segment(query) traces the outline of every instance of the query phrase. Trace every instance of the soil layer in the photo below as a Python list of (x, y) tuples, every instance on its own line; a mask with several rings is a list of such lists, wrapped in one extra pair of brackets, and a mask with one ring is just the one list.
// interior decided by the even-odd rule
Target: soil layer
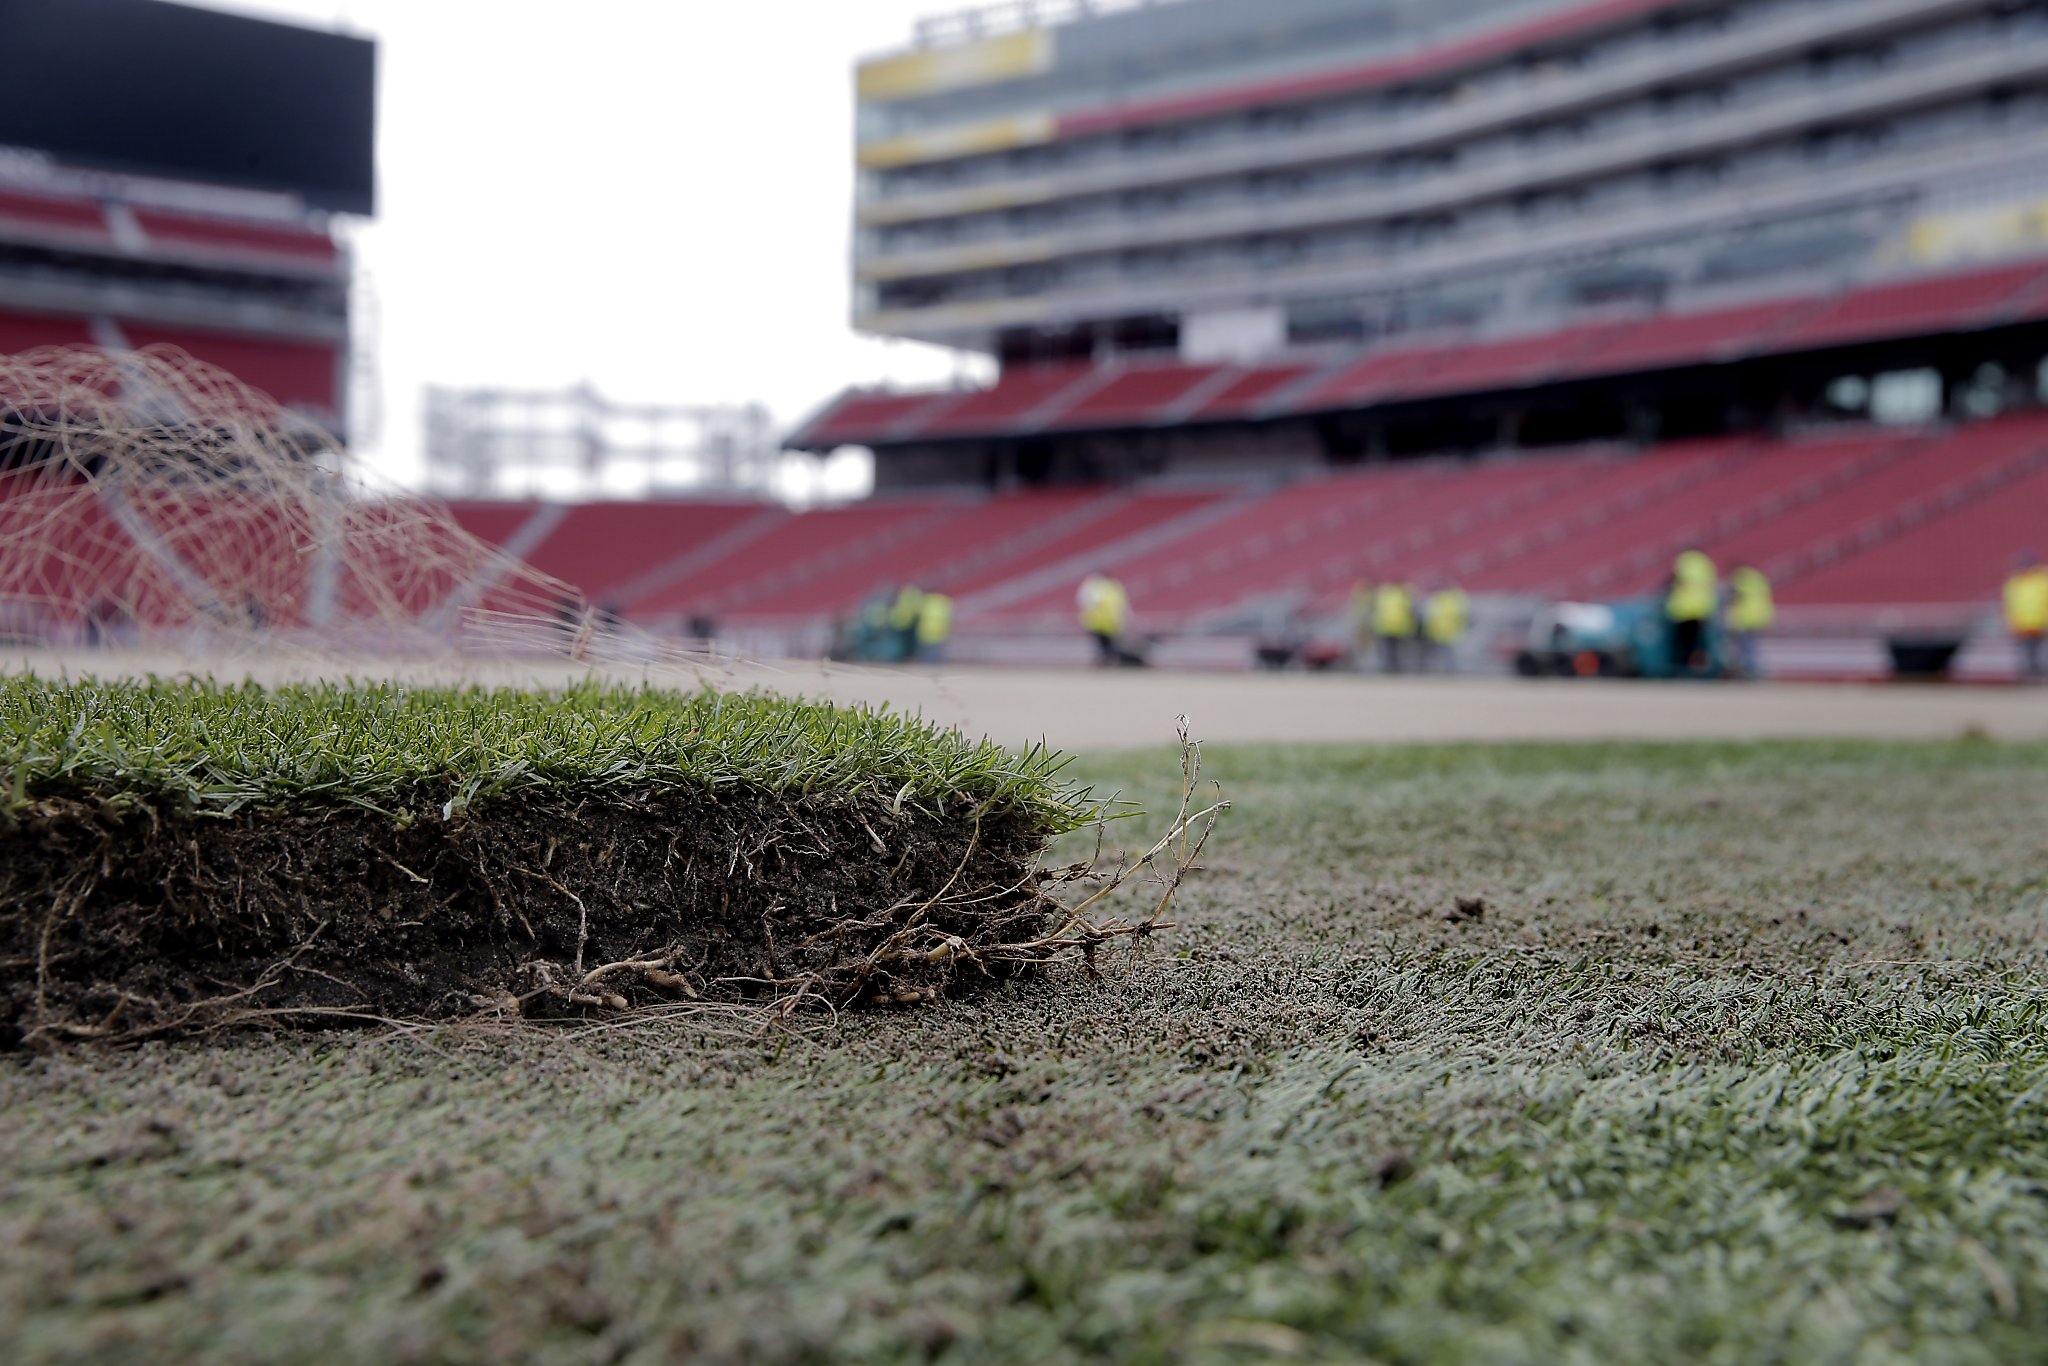
[(67, 1037), (137, 1037), (254, 1019), (334, 1018), (333, 1011), (400, 1018), (447, 1018), (491, 1008), (545, 1014), (697, 999), (772, 999), (807, 990), (832, 1004), (926, 999), (997, 974), (971, 950), (1030, 938), (1046, 919), (1029, 877), (1043, 834), (1022, 814), (969, 821), (895, 809), (879, 799), (724, 790), (627, 793), (577, 804), (517, 797), (447, 820), (436, 809), (392, 815), (358, 808), (200, 816), (174, 804), (45, 799), (0, 833), (0, 1046)]

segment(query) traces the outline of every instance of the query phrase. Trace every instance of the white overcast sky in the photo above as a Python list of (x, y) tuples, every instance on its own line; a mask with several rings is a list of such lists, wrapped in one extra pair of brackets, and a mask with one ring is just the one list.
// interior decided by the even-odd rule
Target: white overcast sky
[(378, 217), (353, 227), (361, 276), (356, 323), (376, 352), (378, 414), (365, 448), (394, 477), (414, 476), (421, 442), (419, 393), (425, 383), (563, 386), (586, 379), (617, 398), (698, 403), (759, 401), (789, 424), (848, 383), (945, 381), (960, 361), (930, 347), (860, 338), (849, 327), (848, 237), (851, 208), (851, 67), (857, 56), (906, 43), (915, 17), (965, 6), (916, 0), (205, 0), (211, 7), (376, 37), (379, 43)]

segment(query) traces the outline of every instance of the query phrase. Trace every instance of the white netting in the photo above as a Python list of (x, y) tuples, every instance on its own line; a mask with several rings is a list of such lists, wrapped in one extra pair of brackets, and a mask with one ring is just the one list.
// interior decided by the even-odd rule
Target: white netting
[(0, 638), (34, 645), (175, 644), (225, 651), (514, 656), (645, 657), (668, 652), (594, 613), (576, 589), (521, 562), (462, 528), (444, 502), (380, 489), (333, 438), (221, 370), (167, 346), (128, 353), (85, 347), (46, 348), (0, 359)]

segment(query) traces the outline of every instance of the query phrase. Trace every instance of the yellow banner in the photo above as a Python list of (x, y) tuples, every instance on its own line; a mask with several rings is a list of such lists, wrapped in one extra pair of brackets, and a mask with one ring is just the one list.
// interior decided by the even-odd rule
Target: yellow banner
[(2021, 253), (2048, 247), (2048, 198), (2030, 201), (1986, 206), (1924, 217), (1914, 222), (1907, 231), (1905, 242), (1907, 256), (1914, 261), (1929, 264)]
[(857, 152), (858, 165), (870, 169), (881, 169), (984, 153), (1051, 141), (1056, 123), (1050, 114), (1033, 114), (960, 125), (862, 143)]
[(983, 40), (878, 59), (861, 64), (856, 71), (856, 92), (863, 101), (891, 101), (1037, 74), (1049, 69), (1052, 59), (1052, 39), (1047, 31), (1032, 29)]

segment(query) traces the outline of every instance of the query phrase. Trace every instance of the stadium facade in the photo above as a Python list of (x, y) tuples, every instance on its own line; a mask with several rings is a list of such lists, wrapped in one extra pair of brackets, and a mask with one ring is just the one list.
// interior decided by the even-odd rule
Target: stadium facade
[(131, 350), (166, 344), (223, 367), (329, 432), (344, 434), (350, 405), (352, 262), (337, 228), (342, 214), (367, 214), (375, 207), (372, 161), (375, 49), (368, 40), (150, 0), (12, 0), (7, 7), (11, 94), (0, 114), (0, 354), (78, 342)]
[(871, 445), (882, 486), (1109, 477), (1235, 464), (1302, 467), (1393, 454), (1658, 438), (1759, 428), (1804, 413), (1918, 421), (1961, 405), (1979, 413), (2037, 399), (2048, 284), (2048, 5), (2034, 0), (1377, 0), (1178, 0), (1139, 5), (1010, 6), (926, 24), (915, 47), (859, 66), (854, 322), (867, 331), (990, 353), (1003, 376), (987, 393), (846, 394), (796, 433), (799, 446)]

